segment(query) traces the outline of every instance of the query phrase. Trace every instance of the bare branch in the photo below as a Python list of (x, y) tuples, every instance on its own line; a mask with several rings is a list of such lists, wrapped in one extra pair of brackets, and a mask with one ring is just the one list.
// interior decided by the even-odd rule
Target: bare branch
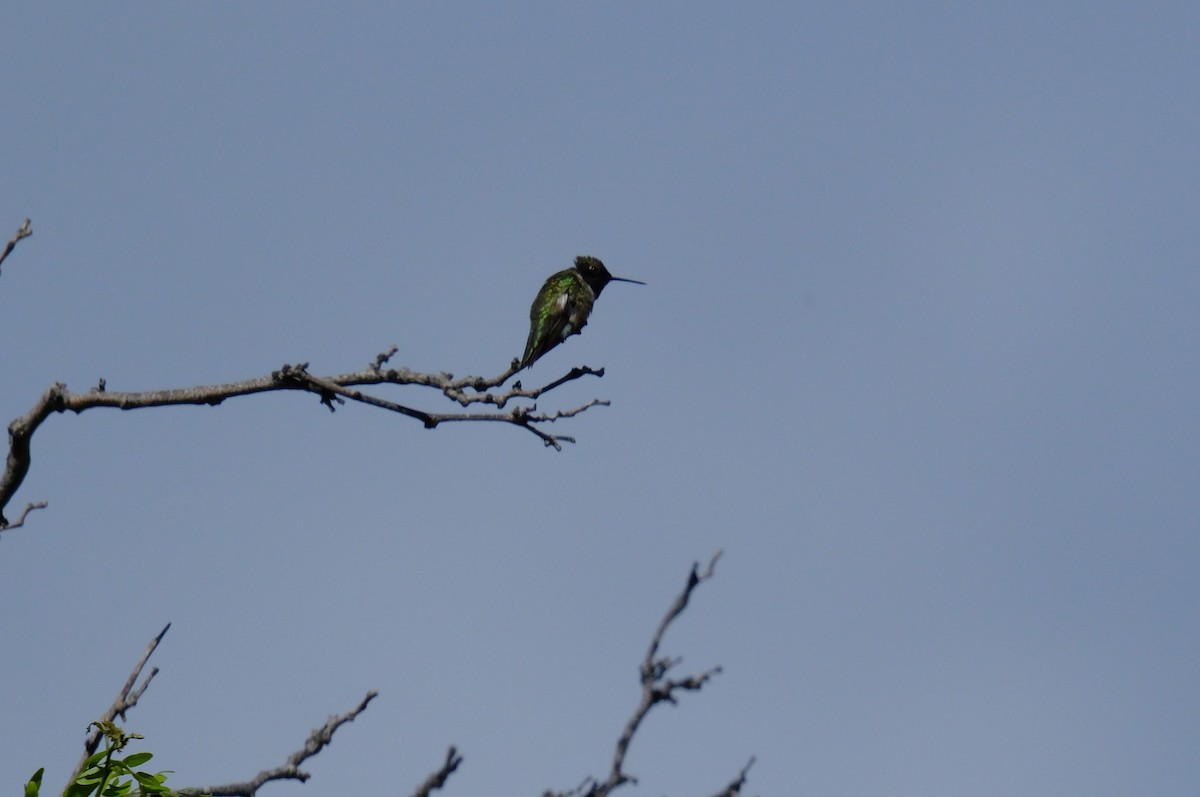
[(268, 782), (278, 780), (290, 780), (307, 781), (311, 774), (300, 769), (300, 765), (330, 744), (334, 733), (344, 724), (353, 721), (379, 693), (373, 690), (368, 692), (357, 707), (339, 716), (331, 716), (323, 726), (312, 731), (304, 746), (292, 754), (284, 764), (274, 769), (261, 771), (253, 779), (243, 782), (197, 788), (190, 787), (178, 790), (179, 795), (211, 795), (215, 797), (255, 797), (257, 790)]
[[(545, 792), (544, 797), (606, 797), (625, 783), (636, 783), (636, 778), (623, 770), (626, 754), (642, 722), (658, 702), (676, 703), (678, 691), (698, 691), (722, 669), (716, 667), (678, 679), (667, 677), (680, 660), (658, 656), (665, 632), (686, 607), (695, 588), (713, 576), (715, 565), (723, 552), (717, 550), (703, 572), (695, 562), (684, 586), (658, 625), (639, 668), (642, 692), (639, 702), (617, 741), (610, 772), (603, 782), (589, 776), (579, 786), (564, 792)], [(335, 732), (363, 712), (378, 693), (370, 690), (356, 708), (344, 714), (330, 717), (322, 727), (313, 730), (302, 748), (291, 754), (281, 766), (260, 772), (251, 780), (214, 786), (184, 788), (176, 792), (183, 797), (210, 795), (217, 797), (255, 797), (263, 784), (278, 780), (307, 781), (311, 775), (300, 766), (329, 745)], [(101, 722), (111, 722), (118, 717), (124, 720), (126, 712), (135, 705), (157, 672), (155, 668), (138, 687), (138, 677), (170, 627), (169, 623), (149, 645)], [(449, 777), (463, 763), (463, 757), (451, 745), (441, 767), (429, 775), (413, 793), (413, 797), (430, 797), (432, 792), (443, 788)], [(755, 759), (751, 757), (739, 774), (713, 797), (739, 797)], [(101, 734), (98, 730), (89, 736), (84, 755), (70, 782), (78, 777), (85, 759), (97, 750)]]
[(31, 438), (40, 425), (53, 413), (82, 411), (102, 407), (126, 410), (183, 405), (216, 406), (230, 398), (275, 391), (297, 390), (313, 393), (332, 411), (346, 399), (411, 417), (430, 430), (444, 423), (469, 422), (502, 422), (525, 429), (541, 439), (545, 445), (561, 451), (562, 443), (575, 443), (573, 436), (548, 434), (535, 426), (575, 416), (596, 405), (606, 406), (609, 402), (596, 399), (569, 410), (536, 414), (536, 407), (515, 406), (509, 411), (444, 413), (428, 412), (362, 392), (360, 386), (386, 384), (425, 387), (441, 392), (444, 396), (466, 408), (473, 404), (491, 404), (501, 411), (512, 399), (535, 399), (565, 383), (588, 375), (602, 377), (605, 370), (578, 367), (544, 387), (525, 390), (518, 381), (508, 390), (496, 390), (515, 373), (514, 366), (494, 378), (472, 377), (457, 379), (450, 373), (433, 374), (417, 372), (402, 368), (382, 368), (396, 351), (394, 347), (378, 355), (364, 370), (331, 376), (317, 376), (308, 372), (307, 364), (287, 365), (264, 376), (233, 383), (143, 392), (110, 392), (103, 378), (88, 393), (73, 393), (62, 383), (53, 384), (26, 414), (14, 420), (8, 427), (10, 447), (4, 472), (0, 476), (0, 532), (11, 527), (2, 513), (22, 484), (31, 464)]
[[(135, 665), (112, 704), (100, 718), (99, 722), (112, 722), (119, 716), (124, 722), (127, 711), (135, 706), (153, 678), (158, 672), (158, 668), (153, 668), (141, 684), (135, 688), (142, 671), (171, 626), (169, 622), (150, 643), (140, 659)], [(68, 785), (74, 782), (83, 770), (84, 763), (98, 748), (102, 735), (97, 723), (93, 723), (93, 727), (85, 742), (85, 750), (69, 780)]]
[(463, 757), (458, 754), (455, 746), (450, 746), (445, 761), (439, 770), (431, 774), (417, 790), (413, 793), (413, 797), (429, 797), (432, 791), (441, 789), (444, 785), (450, 774), (454, 772), (463, 761)]
[[(662, 702), (676, 703), (676, 691), (699, 691), (712, 677), (721, 672), (720, 666), (680, 679), (667, 678), (668, 673), (679, 663), (679, 659), (656, 658), (667, 629), (686, 607), (693, 591), (699, 584), (713, 576), (716, 562), (723, 553), (717, 550), (703, 573), (699, 569), (699, 563), (694, 564), (684, 588), (675, 600), (658, 626), (639, 669), (642, 686), (641, 699), (617, 741), (612, 765), (607, 779), (602, 782), (590, 777), (573, 789), (563, 792), (546, 792), (544, 797), (605, 797), (625, 783), (636, 783), (636, 778), (624, 771), (624, 762), (629, 747), (640, 725), (655, 705)], [(746, 764), (738, 778), (731, 782), (717, 797), (734, 797), (744, 783), (750, 764)]]
[(730, 782), (725, 788), (713, 795), (713, 797), (739, 797), (741, 788), (745, 785), (749, 770), (755, 762), (756, 758), (752, 756), (740, 772), (737, 778)]
[(604, 367), (597, 370), (585, 366), (574, 368), (564, 376), (552, 382), (535, 392), (531, 397), (535, 398), (542, 393), (552, 390), (569, 381), (574, 380), (586, 375), (594, 375), (598, 377), (604, 377)]
[[(604, 377), (605, 368), (595, 369), (585, 366), (573, 367), (567, 374), (540, 388), (525, 390), (519, 380), (507, 393), (493, 394), (486, 392), (490, 387), (486, 381), (476, 381), (471, 379), (454, 381), (443, 391), (447, 397), (465, 406), (475, 403), (495, 404), (500, 409), (510, 400), (515, 397), (534, 399), (568, 382), (587, 376)], [(498, 384), (502, 384), (517, 371), (515, 360), (509, 370), (497, 377)], [(471, 395), (466, 392), (468, 388), (477, 392)]]
[[(5, 526), (0, 527), (0, 531), (5, 531), (14, 529), (23, 526), (27, 515), (32, 511), (48, 508), (48, 502), (43, 501), (31, 502), (27, 504), (16, 520)], [(0, 515), (0, 520), (2, 520), (2, 515)]]
[[(694, 564), (685, 588), (679, 595), (661, 622), (652, 640), (643, 663), (643, 668), (652, 662), (664, 635), (669, 625), (686, 607), (692, 591), (703, 581), (712, 577), (715, 565), (724, 551), (718, 550), (713, 556), (706, 570), (702, 573), (698, 572), (699, 563)], [(642, 676), (645, 678), (645, 668)]]
[(379, 371), (398, 351), (398, 347), (393, 344), (387, 349), (376, 356), (370, 368), (375, 371)]
[(0, 265), (13, 250), (18, 242), (23, 239), (32, 235), (31, 220), (26, 218), (21, 226), (10, 240), (0, 254)]

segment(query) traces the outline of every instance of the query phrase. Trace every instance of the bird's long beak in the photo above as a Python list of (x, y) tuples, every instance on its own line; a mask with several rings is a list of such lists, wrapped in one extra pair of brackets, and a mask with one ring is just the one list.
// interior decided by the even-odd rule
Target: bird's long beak
[(625, 282), (642, 285), (646, 285), (647, 283), (641, 281), (628, 278), (618, 277), (611, 277), (611, 281), (618, 281)]

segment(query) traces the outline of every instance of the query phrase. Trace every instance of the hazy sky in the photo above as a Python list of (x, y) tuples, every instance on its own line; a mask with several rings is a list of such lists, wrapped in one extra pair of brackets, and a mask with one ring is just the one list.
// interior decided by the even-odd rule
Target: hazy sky
[[(466, 759), (444, 794), (538, 795), (607, 772), (616, 738), (638, 699), (637, 661), (693, 561), (726, 554), (664, 643), (686, 671), (725, 667), (704, 691), (650, 716), (626, 762), (646, 797), (713, 794), (755, 754), (748, 795), (1190, 795), (1200, 790), (1200, 262), (1200, 8), (1193, 3), (415, 4), (26, 4), (4, 13), (1, 241), (31, 216), (35, 233), (5, 262), (0, 280), (1, 421), (24, 414), (50, 383), (141, 390), (233, 381), (304, 361), (318, 374), (358, 369), (393, 342), (398, 366), (460, 374), (497, 374), (524, 346), (529, 302), (544, 278), (584, 252), (649, 285), (609, 287), (584, 333), (540, 360), (524, 382), (537, 385), (584, 363), (607, 371), (539, 399), (540, 410), (566, 409), (598, 396), (612, 402), (554, 428), (579, 440), (558, 454), (511, 426), (467, 425), (437, 429), (357, 405), (330, 414), (313, 396), (274, 394), (205, 407), (52, 416), (35, 436), (33, 469), (9, 513), (36, 499), (51, 504), (0, 539), (0, 789), (11, 794), (40, 765), (57, 789), (78, 756), (86, 725), (107, 707), (147, 642), (170, 620), (155, 681), (128, 721), (178, 787), (244, 779), (282, 762), (316, 726), (378, 688), (381, 697), (310, 764), (311, 782), (267, 786), (270, 795), (409, 794), (456, 743)], [(380, 394), (432, 410), (452, 410), (436, 396), (390, 388)]]

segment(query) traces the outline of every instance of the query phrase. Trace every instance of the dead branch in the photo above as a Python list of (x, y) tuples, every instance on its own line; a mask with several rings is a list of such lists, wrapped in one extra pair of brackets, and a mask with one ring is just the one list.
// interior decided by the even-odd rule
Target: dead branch
[[(0, 525), (0, 531), (6, 531), (18, 528), (24, 525), (26, 517), (31, 511), (48, 508), (48, 502), (43, 501), (31, 502), (27, 504), (15, 521), (11, 522), (6, 525)], [(3, 517), (0, 513), (0, 522), (3, 522)]]
[[(140, 659), (135, 665), (112, 704), (99, 719), (99, 722), (112, 722), (118, 717), (125, 721), (126, 712), (134, 707), (158, 671), (155, 666), (138, 687), (134, 688), (142, 671), (171, 626), (169, 622), (150, 643)], [(97, 751), (103, 733), (95, 721), (85, 743), (85, 749), (68, 782), (68, 787), (82, 773), (86, 759)]]
[[(664, 702), (677, 703), (676, 691), (699, 691), (712, 677), (721, 672), (719, 666), (680, 679), (668, 678), (669, 673), (681, 660), (657, 656), (662, 640), (669, 626), (686, 608), (692, 592), (699, 584), (713, 576), (715, 564), (723, 552), (717, 550), (703, 573), (699, 569), (699, 563), (694, 564), (685, 586), (659, 624), (639, 669), (642, 688), (641, 699), (618, 739), (609, 775), (602, 783), (591, 776), (573, 789), (563, 792), (546, 791), (544, 797), (605, 797), (625, 783), (636, 783), (636, 778), (624, 771), (624, 762), (629, 747), (640, 725), (655, 705)], [(736, 778), (715, 797), (735, 797), (745, 782), (748, 771), (753, 762), (753, 757)]]
[(14, 235), (8, 242), (6, 246), (0, 254), (0, 265), (13, 250), (18, 242), (23, 239), (32, 235), (31, 220), (26, 218), (21, 226)]
[(444, 762), (440, 769), (430, 775), (417, 790), (413, 793), (413, 797), (429, 797), (432, 791), (442, 788), (450, 774), (454, 772), (463, 761), (462, 756), (458, 754), (455, 747), (451, 746), (448, 751)]
[[(313, 393), (332, 411), (347, 400), (386, 410), (420, 421), (425, 428), (432, 429), (444, 423), (469, 422), (496, 422), (510, 424), (531, 432), (547, 446), (560, 451), (563, 443), (575, 443), (572, 436), (549, 434), (536, 426), (569, 418), (608, 401), (594, 399), (575, 408), (548, 413), (537, 413), (537, 407), (519, 405), (501, 412), (513, 399), (535, 399), (567, 382), (586, 376), (603, 377), (604, 369), (576, 368), (541, 388), (525, 389), (518, 380), (507, 390), (497, 390), (518, 371), (515, 360), (506, 371), (493, 378), (473, 376), (457, 379), (450, 373), (422, 373), (403, 368), (383, 368), (395, 351), (393, 347), (377, 356), (364, 370), (329, 376), (316, 376), (307, 371), (307, 363), (285, 366), (264, 376), (233, 383), (143, 392), (112, 392), (103, 379), (89, 393), (71, 393), (63, 382), (52, 385), (26, 414), (12, 421), (8, 427), (10, 446), (5, 469), (0, 476), (0, 532), (21, 523), (30, 508), (44, 508), (45, 501), (27, 508), (16, 524), (9, 525), (2, 512), (18, 491), (31, 465), (31, 436), (52, 413), (79, 412), (101, 407), (128, 410), (181, 405), (219, 406), (225, 399), (275, 391), (297, 390)], [(466, 409), (476, 404), (495, 406), (496, 412), (434, 413), (408, 406), (363, 392), (359, 387), (384, 384), (431, 388)]]
[(215, 797), (255, 797), (257, 790), (266, 783), (277, 780), (296, 780), (305, 783), (311, 774), (300, 769), (300, 764), (314, 756), (331, 743), (333, 735), (343, 724), (353, 721), (379, 693), (373, 690), (368, 692), (357, 707), (339, 716), (331, 716), (323, 726), (312, 731), (304, 746), (290, 755), (284, 764), (271, 770), (263, 770), (249, 781), (197, 788), (190, 787), (178, 790), (178, 795), (211, 795)]
[(740, 772), (738, 776), (719, 792), (712, 797), (739, 797), (741, 789), (746, 782), (749, 770), (755, 762), (756, 758), (752, 756)]
[[(658, 655), (666, 630), (685, 609), (695, 588), (713, 576), (715, 565), (723, 552), (717, 551), (703, 571), (694, 563), (684, 587), (658, 625), (639, 668), (642, 692), (639, 702), (618, 738), (609, 774), (603, 782), (589, 776), (576, 788), (561, 792), (546, 791), (543, 797), (605, 797), (624, 784), (637, 782), (636, 778), (624, 770), (626, 754), (642, 722), (657, 703), (677, 703), (677, 692), (698, 691), (721, 670), (719, 666), (681, 678), (667, 677), (681, 660)], [(329, 745), (335, 732), (363, 712), (378, 693), (370, 690), (357, 707), (344, 714), (330, 717), (322, 727), (313, 730), (302, 748), (291, 754), (281, 766), (260, 772), (251, 780), (214, 786), (182, 788), (176, 792), (182, 797), (209, 795), (216, 797), (256, 797), (258, 790), (268, 782), (279, 780), (307, 781), (311, 775), (299, 767)], [(110, 722), (119, 717), (124, 720), (126, 711), (134, 706), (157, 672), (157, 667), (135, 688), (141, 672), (169, 628), (169, 623), (151, 643), (127, 679), (116, 699), (101, 719)], [(413, 793), (413, 797), (430, 797), (432, 792), (443, 788), (449, 777), (463, 763), (463, 757), (451, 745), (441, 767), (429, 775)], [(739, 797), (755, 760), (752, 756), (737, 776), (713, 797)], [(101, 734), (98, 729), (89, 736), (84, 755), (71, 778), (71, 783), (79, 776), (84, 760), (97, 750)]]

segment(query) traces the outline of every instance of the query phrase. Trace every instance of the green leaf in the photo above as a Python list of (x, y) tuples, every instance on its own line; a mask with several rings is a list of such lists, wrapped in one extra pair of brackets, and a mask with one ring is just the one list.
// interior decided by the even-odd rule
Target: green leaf
[(134, 776), (144, 791), (159, 793), (170, 791), (162, 785), (165, 777), (144, 772), (134, 772)]
[(64, 792), (64, 797), (85, 797), (91, 793), (94, 789), (94, 785), (81, 784), (77, 781), (71, 784)]
[(133, 779), (112, 782), (104, 791), (104, 797), (123, 797), (131, 792), (133, 788)]
[(108, 749), (98, 751), (87, 758), (84, 763), (84, 768), (92, 767), (96, 765), (108, 755)]
[(142, 752), (138, 753), (134, 753), (124, 758), (122, 763), (126, 766), (131, 768), (139, 766), (152, 758), (153, 754), (149, 752)]
[(25, 786), (25, 797), (37, 797), (45, 768), (39, 768), (30, 779)]

